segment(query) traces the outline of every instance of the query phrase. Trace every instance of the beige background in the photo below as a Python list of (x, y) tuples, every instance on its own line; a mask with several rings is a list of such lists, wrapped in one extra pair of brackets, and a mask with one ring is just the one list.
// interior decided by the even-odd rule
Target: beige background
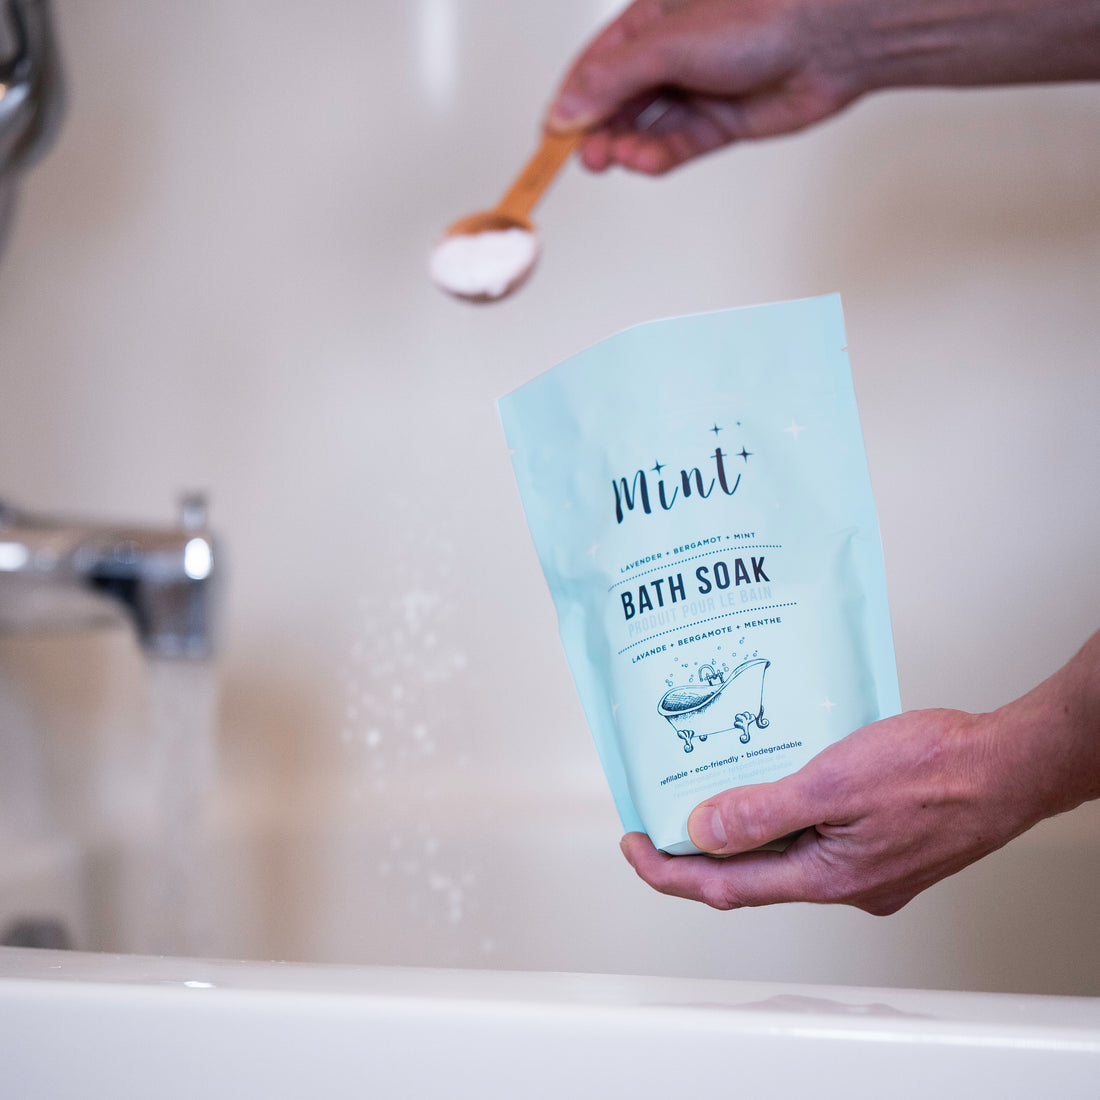
[[(1051, 822), (887, 919), (805, 906), (723, 915), (649, 893), (617, 853), (618, 828), (557, 639), (553, 613), (524, 524), (494, 407), (496, 397), (617, 328), (659, 316), (840, 290), (885, 547), (904, 705), (990, 709), (1025, 691), (1064, 662), (1100, 623), (1097, 410), (1100, 405), (1100, 86), (883, 94), (810, 133), (722, 153), (659, 182), (569, 168), (538, 214), (546, 251), (532, 284), (507, 304), (477, 310), (445, 299), (424, 278), (425, 256), (442, 225), (496, 197), (531, 150), (540, 113), (567, 59), (612, 9), (607, 3), (496, 4), (483, 0), (192, 0), (57, 0), (55, 10), (68, 78), (69, 110), (58, 146), (26, 181), (0, 269), (0, 495), (29, 509), (169, 523), (180, 490), (206, 489), (227, 557), (211, 847), (202, 866), (202, 949), (220, 953), (352, 961), (627, 971), (814, 981), (1100, 993), (1097, 807)], [(128, 634), (0, 640), (0, 868), (12, 868), (3, 916), (34, 896), (65, 910), (85, 946), (140, 949), (156, 939), (140, 919), (142, 834), (158, 811), (147, 732), (151, 682)]]

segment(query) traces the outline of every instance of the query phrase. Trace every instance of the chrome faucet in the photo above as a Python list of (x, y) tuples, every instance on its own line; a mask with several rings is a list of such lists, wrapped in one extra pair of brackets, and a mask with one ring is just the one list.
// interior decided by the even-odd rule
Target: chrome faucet
[(99, 525), (33, 516), (0, 502), (0, 633), (33, 630), (72, 629), (130, 620), (144, 651), (152, 656), (201, 658), (212, 654), (213, 594), (215, 579), (215, 543), (206, 526), (206, 502), (199, 494), (183, 498), (178, 527), (162, 528)]
[(0, 0), (0, 250), (11, 222), (19, 174), (42, 156), (59, 130), (63, 109), (61, 69), (47, 0)]
[(0, 0), (0, 177), (29, 165), (44, 152), (58, 129), (62, 112), (60, 68), (47, 0)]

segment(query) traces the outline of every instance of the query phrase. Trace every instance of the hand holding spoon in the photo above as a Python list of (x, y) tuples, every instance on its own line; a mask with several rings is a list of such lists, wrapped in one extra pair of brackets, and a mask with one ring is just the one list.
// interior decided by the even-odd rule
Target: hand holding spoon
[(518, 288), (533, 270), (539, 254), (538, 238), (530, 213), (569, 156), (580, 137), (580, 133), (557, 134), (546, 131), (540, 145), (507, 192), (495, 207), (468, 215), (453, 223), (432, 253), (430, 264), (432, 278), (440, 288), (466, 301), (485, 302), (498, 300)]

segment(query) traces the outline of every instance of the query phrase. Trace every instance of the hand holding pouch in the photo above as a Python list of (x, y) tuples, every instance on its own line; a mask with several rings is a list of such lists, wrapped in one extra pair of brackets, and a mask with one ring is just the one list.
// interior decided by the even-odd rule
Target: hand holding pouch
[(625, 829), (647, 832), (657, 847), (674, 855), (695, 852), (685, 828), (688, 814), (700, 801), (727, 788), (773, 780), (796, 771), (819, 751), (856, 728), (900, 710), (879, 533), (851, 378), (839, 296), (833, 296), (663, 320), (628, 329), (565, 361), (498, 403), (529, 527), (558, 612), (560, 633), (582, 704)]

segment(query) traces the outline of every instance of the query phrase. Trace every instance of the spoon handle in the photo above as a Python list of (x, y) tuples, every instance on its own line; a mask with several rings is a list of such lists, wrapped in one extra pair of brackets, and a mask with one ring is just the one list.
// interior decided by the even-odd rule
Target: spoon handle
[(531, 211), (574, 149), (581, 136), (580, 132), (563, 134), (551, 133), (546, 131), (540, 145), (498, 205), (497, 211), (520, 220), (526, 220)]

